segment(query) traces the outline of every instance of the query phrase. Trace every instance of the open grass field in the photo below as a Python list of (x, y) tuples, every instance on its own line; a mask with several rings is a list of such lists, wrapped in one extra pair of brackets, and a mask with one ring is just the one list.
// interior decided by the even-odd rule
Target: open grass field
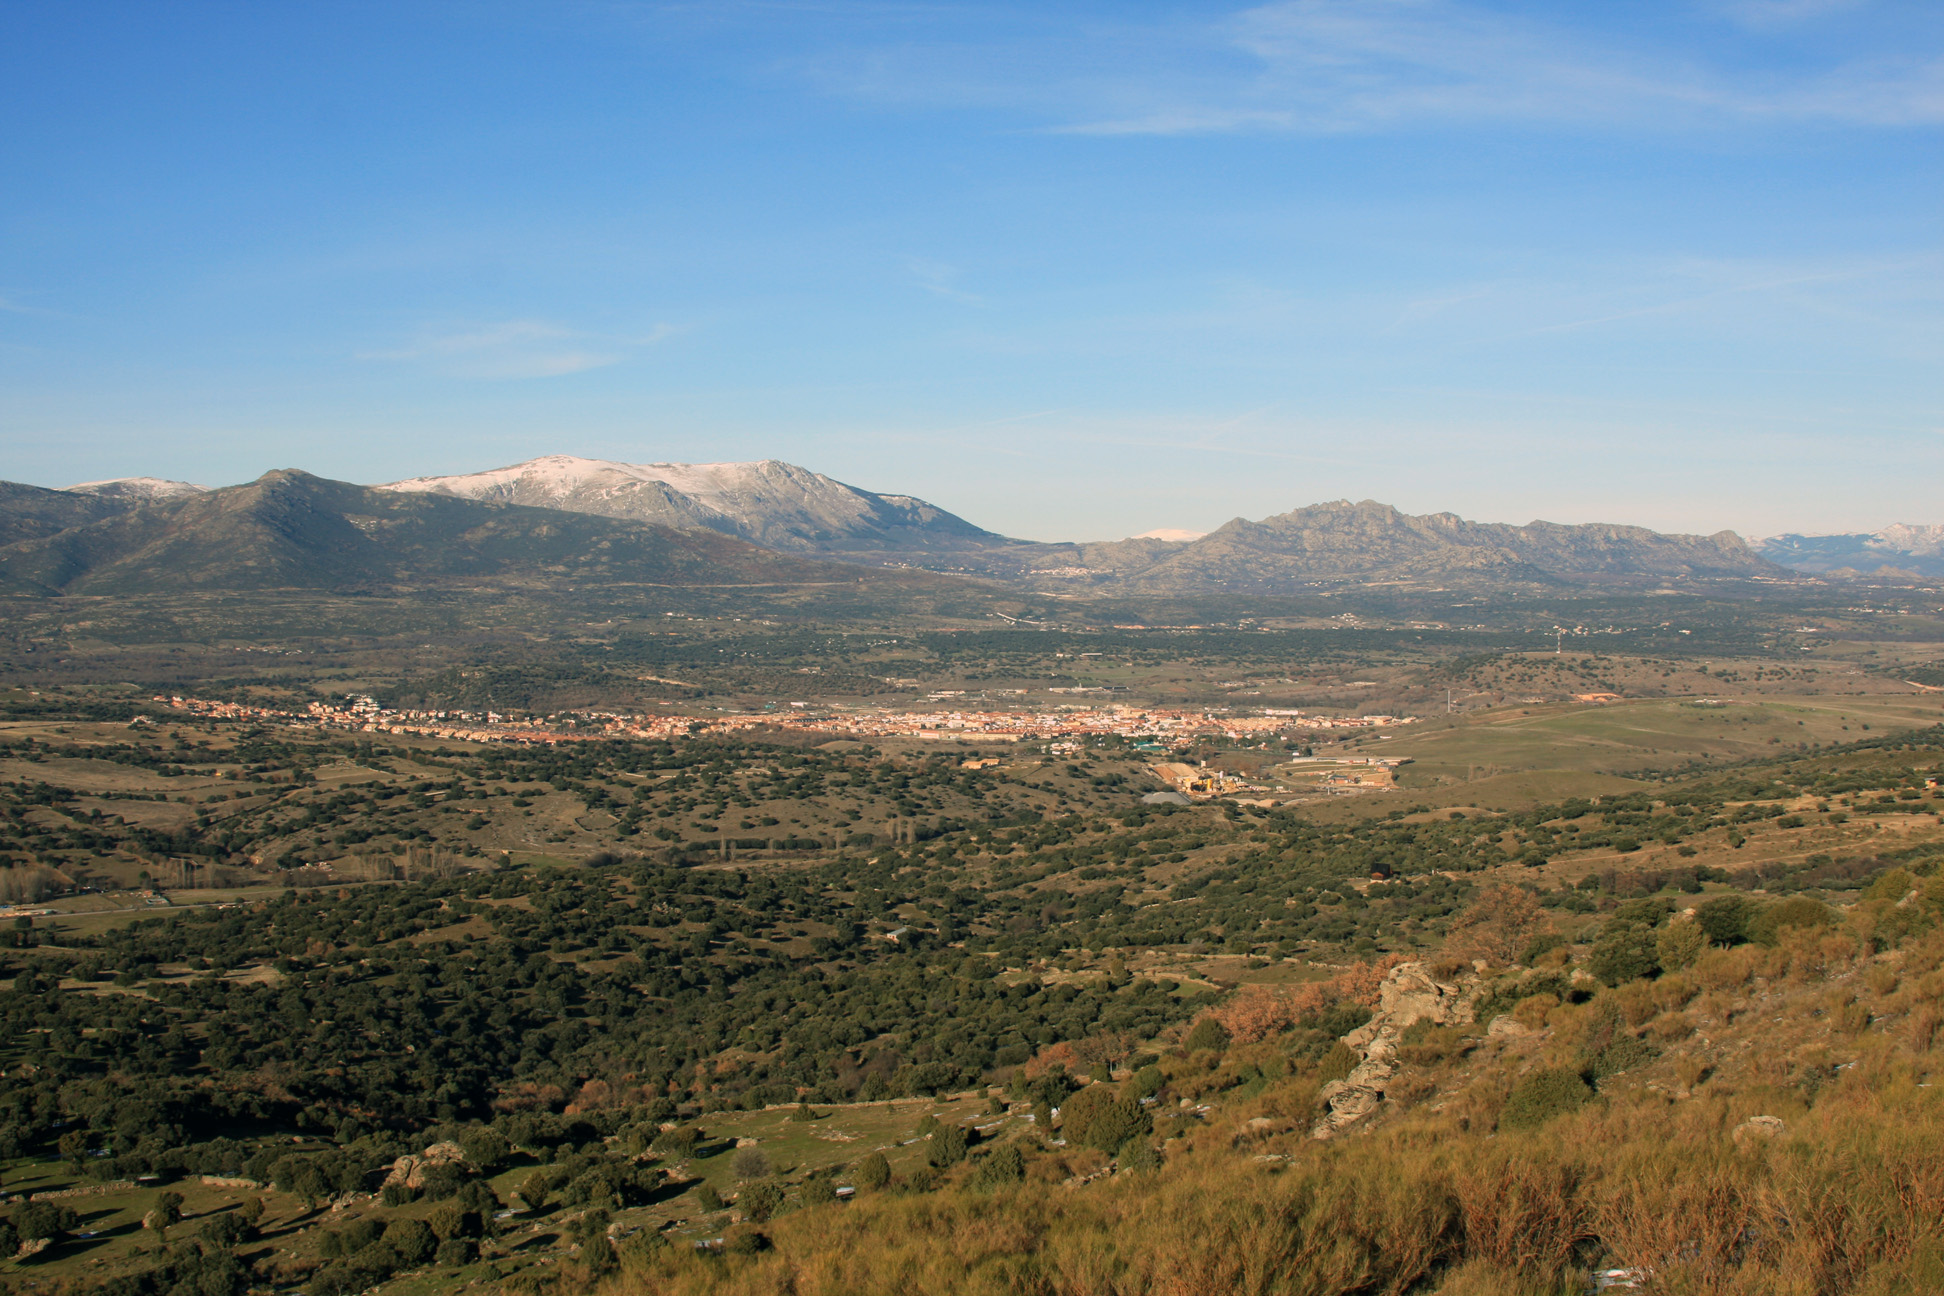
[(1547, 704), (1499, 707), (1398, 729), (1359, 747), (1371, 754), (1412, 760), (1400, 773), (1399, 785), (1412, 791), (1533, 771), (1557, 771), (1623, 776), (1649, 771), (1671, 771), (1695, 764), (1757, 759), (1787, 750), (1843, 743), (1892, 729), (1918, 728), (1944, 722), (1944, 696), (1920, 694), (1899, 696), (1770, 696), (1726, 699), (1688, 698), (1625, 700), (1603, 704)]

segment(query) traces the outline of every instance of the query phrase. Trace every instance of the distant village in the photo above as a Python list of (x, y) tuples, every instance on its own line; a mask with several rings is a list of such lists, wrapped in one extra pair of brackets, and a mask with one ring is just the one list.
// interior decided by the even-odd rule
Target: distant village
[(189, 714), (229, 719), (256, 719), (370, 733), (411, 734), (477, 742), (555, 743), (623, 739), (673, 739), (741, 731), (797, 731), (861, 739), (898, 737), (941, 742), (1011, 743), (1112, 737), (1127, 740), (1137, 749), (1163, 753), (1208, 738), (1264, 742), (1303, 732), (1383, 728), (1410, 723), (1409, 717), (1311, 715), (1285, 708), (1251, 716), (1204, 710), (1061, 704), (1048, 708), (894, 710), (890, 708), (796, 703), (760, 711), (662, 715), (583, 711), (524, 716), (488, 711), (389, 709), (368, 696), (352, 695), (339, 704), (312, 702), (301, 712), (183, 696), (159, 696), (153, 700)]

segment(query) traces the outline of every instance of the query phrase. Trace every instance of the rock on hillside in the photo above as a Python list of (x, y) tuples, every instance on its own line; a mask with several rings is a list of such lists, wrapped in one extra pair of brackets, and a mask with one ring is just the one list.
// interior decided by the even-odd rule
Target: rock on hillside
[(1319, 1094), (1328, 1106), (1311, 1131), (1312, 1138), (1326, 1139), (1372, 1114), (1383, 1100), (1386, 1084), (1396, 1068), (1397, 1051), (1404, 1031), (1421, 1020), (1439, 1026), (1472, 1022), (1473, 1002), (1481, 983), (1475, 972), (1449, 980), (1439, 980), (1423, 962), (1411, 962), (1392, 967), (1379, 988), (1379, 1006), (1369, 1021), (1344, 1037), (1342, 1042), (1362, 1059), (1346, 1078), (1328, 1083)]

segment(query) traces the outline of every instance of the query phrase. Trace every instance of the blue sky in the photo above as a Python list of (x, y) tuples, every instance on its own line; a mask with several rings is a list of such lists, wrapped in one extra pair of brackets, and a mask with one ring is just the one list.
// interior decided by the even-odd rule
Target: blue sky
[(1199, 529), (1343, 496), (1493, 520), (1624, 521), (1677, 530), (1842, 530), (1944, 520), (1944, 8), (1931, 0), (1644, 0), (1624, 5), (1428, 0), (1294, 0), (1266, 5), (811, 3), (95, 3), (0, 7), (0, 477), (49, 485), (138, 473), (223, 484), (289, 465), (360, 482), (485, 468), (555, 451), (638, 461), (784, 458), (873, 489), (917, 493), (994, 529), (1036, 538), (1106, 538), (1163, 526)]

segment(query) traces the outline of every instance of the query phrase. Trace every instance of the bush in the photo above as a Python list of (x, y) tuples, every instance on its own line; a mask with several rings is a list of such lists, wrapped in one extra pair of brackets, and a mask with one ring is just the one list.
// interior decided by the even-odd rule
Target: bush
[(1231, 1041), (1230, 1032), (1214, 1017), (1203, 1017), (1190, 1031), (1185, 1041), (1185, 1046), (1189, 1051), (1226, 1049)]
[(1008, 1142), (993, 1151), (980, 1162), (972, 1180), (974, 1187), (986, 1190), (992, 1190), (1022, 1181), (1025, 1175), (1025, 1160), (1018, 1144)]
[(1588, 960), (1588, 971), (1609, 986), (1617, 986), (1626, 982), (1654, 975), (1659, 971), (1656, 936), (1653, 929), (1628, 923), (1614, 923), (1594, 946)]
[(482, 1171), (489, 1171), (503, 1163), (510, 1154), (511, 1148), (507, 1139), (496, 1130), (486, 1127), (482, 1127), (470, 1131), (459, 1140), (460, 1146), (468, 1162)]
[(431, 1259), (437, 1248), (438, 1241), (431, 1227), (423, 1220), (406, 1218), (392, 1221), (383, 1233), (383, 1245), (393, 1252), (406, 1267), (421, 1265)]
[(1129, 1172), (1142, 1173), (1158, 1170), (1162, 1164), (1160, 1155), (1146, 1137), (1128, 1139), (1116, 1152), (1116, 1160), (1121, 1170)]
[(771, 1164), (767, 1155), (758, 1147), (751, 1146), (738, 1149), (732, 1160), (732, 1170), (739, 1182), (767, 1178), (771, 1172)]
[(701, 1140), (701, 1131), (693, 1127), (679, 1126), (662, 1132), (652, 1141), (651, 1146), (657, 1151), (679, 1159), (691, 1156)]
[(1566, 937), (1559, 932), (1545, 932), (1535, 937), (1528, 942), (1520, 954), (1519, 962), (1528, 966), (1532, 965), (1543, 955), (1551, 950), (1568, 944)]
[(722, 1210), (725, 1204), (717, 1191), (711, 1185), (703, 1184), (695, 1193), (698, 1208), (706, 1212), (712, 1212)]
[(1362, 1061), (1358, 1054), (1339, 1039), (1331, 1047), (1318, 1064), (1318, 1078), (1325, 1083), (1346, 1078)]
[(1096, 1084), (1072, 1096), (1062, 1111), (1061, 1132), (1070, 1145), (1091, 1147), (1110, 1154), (1129, 1138), (1148, 1133), (1151, 1128), (1151, 1118), (1134, 1098), (1121, 1096), (1112, 1086)]
[(427, 1222), (436, 1237), (443, 1241), (458, 1238), (473, 1238), (482, 1235), (484, 1222), (480, 1212), (467, 1209), (457, 1202), (446, 1202), (435, 1208), (427, 1217)]
[(890, 1169), (887, 1160), (882, 1153), (874, 1151), (860, 1160), (853, 1169), (852, 1180), (854, 1187), (865, 1190), (875, 1190), (883, 1187), (890, 1180)]
[(1546, 1068), (1531, 1073), (1516, 1086), (1508, 1097), (1499, 1117), (1499, 1125), (1506, 1129), (1531, 1129), (1578, 1109), (1592, 1099), (1594, 1093), (1579, 1073), (1565, 1068)]
[(747, 1185), (739, 1195), (737, 1203), (746, 1218), (757, 1223), (768, 1221), (781, 1209), (784, 1203), (784, 1191), (782, 1185), (774, 1179), (763, 1179)]
[(806, 1206), (825, 1205), (838, 1200), (835, 1187), (828, 1179), (818, 1178), (805, 1182), (799, 1196)]
[(1680, 970), (1691, 966), (1708, 945), (1708, 937), (1698, 921), (1677, 919), (1660, 929), (1656, 941), (1656, 957), (1661, 967), (1670, 970)]
[(1579, 1059), (1586, 1073), (1597, 1081), (1651, 1060), (1659, 1054), (1654, 1047), (1633, 1035), (1627, 1026), (1618, 1003), (1613, 998), (1603, 996), (1595, 1005), (1590, 1015), (1582, 1041)]
[(935, 1169), (946, 1169), (964, 1160), (972, 1139), (972, 1132), (962, 1125), (944, 1125), (932, 1132), (927, 1145), (927, 1163)]
[(1775, 946), (1782, 930), (1790, 928), (1826, 928), (1835, 925), (1836, 915), (1829, 907), (1812, 898), (1799, 896), (1766, 907), (1747, 922), (1747, 939), (1765, 946)]
[(1747, 939), (1747, 924), (1751, 914), (1751, 907), (1745, 898), (1738, 896), (1723, 896), (1705, 902), (1697, 909), (1697, 920), (1710, 941), (1716, 945), (1729, 946), (1741, 943)]
[(471, 1263), (477, 1257), (478, 1251), (477, 1244), (468, 1238), (451, 1237), (439, 1244), (434, 1256), (434, 1262), (441, 1267), (456, 1267)]

